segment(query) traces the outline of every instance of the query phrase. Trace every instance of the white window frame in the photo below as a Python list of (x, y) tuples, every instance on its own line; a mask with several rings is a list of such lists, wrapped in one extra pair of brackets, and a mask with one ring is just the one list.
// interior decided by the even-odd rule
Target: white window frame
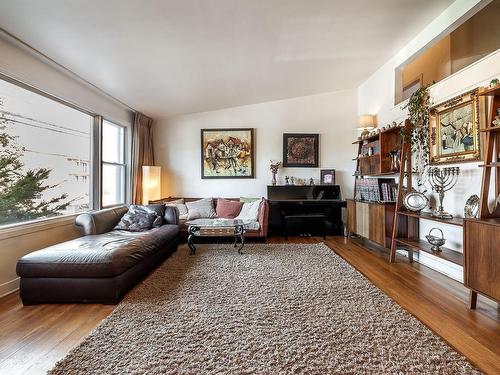
[[(60, 98), (5, 74), (0, 72), (0, 79), (18, 86), (31, 92), (40, 95), (93, 117), (93, 123), (90, 134), (91, 139), (90, 146), (90, 159), (89, 181), (90, 185), (89, 198), (89, 211), (103, 208), (101, 191), (102, 181), (102, 147), (101, 130), (103, 117), (95, 113), (66, 100)], [(13, 235), (20, 235), (37, 231), (41, 228), (56, 226), (66, 223), (73, 222), (74, 218), (85, 211), (74, 213), (3, 225), (0, 226), (0, 239), (9, 238)], [(125, 186), (125, 202), (119, 205), (131, 203), (132, 187), (132, 178), (131, 157), (132, 141), (131, 137), (132, 131), (132, 124), (125, 124), (107, 117), (106, 121), (124, 128)]]
[[(62, 215), (25, 221), (4, 225), (0, 225), (0, 238), (9, 237), (13, 231), (23, 233), (31, 230), (27, 228), (33, 228), (50, 223), (60, 223), (72, 220), (80, 214), (86, 211), (76, 213), (62, 214)], [(95, 123), (100, 116), (63, 99), (39, 89), (0, 72), (0, 79), (33, 93), (44, 97), (93, 117)], [(94, 144), (96, 126), (92, 126), (90, 133), (91, 140), (90, 145), (90, 159), (89, 182), (90, 186), (89, 193), (89, 210), (93, 210), (99, 208), (99, 202), (95, 201), (94, 185), (100, 180), (96, 178), (99, 172), (95, 169), (94, 156), (95, 142)]]
[[(98, 117), (99, 127), (99, 156), (97, 160), (99, 161), (99, 193), (98, 206), (101, 208), (109, 208), (124, 205), (130, 203), (131, 190), (130, 181), (131, 183), (130, 161), (131, 155), (130, 151), (131, 147), (129, 132), (130, 134), (130, 126), (123, 125), (118, 122), (100, 116)], [(102, 173), (104, 165), (123, 166), (124, 174), (124, 180), (123, 193), (124, 201), (110, 205), (102, 205), (103, 187)], [(105, 122), (106, 122), (112, 125), (123, 129), (123, 163), (109, 162), (103, 160), (102, 151), (103, 143), (102, 128)]]

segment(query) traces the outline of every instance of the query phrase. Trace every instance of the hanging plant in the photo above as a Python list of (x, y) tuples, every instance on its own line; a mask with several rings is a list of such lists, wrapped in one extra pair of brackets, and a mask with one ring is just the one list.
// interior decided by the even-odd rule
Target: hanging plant
[(422, 87), (412, 94), (409, 100), (403, 108), (408, 110), (408, 118), (411, 123), (411, 128), (409, 134), (404, 134), (405, 141), (410, 142), (413, 158), (414, 172), (416, 172), (418, 190), (421, 191), (424, 186), (427, 167), (429, 163), (429, 111), (430, 103), (429, 84)]

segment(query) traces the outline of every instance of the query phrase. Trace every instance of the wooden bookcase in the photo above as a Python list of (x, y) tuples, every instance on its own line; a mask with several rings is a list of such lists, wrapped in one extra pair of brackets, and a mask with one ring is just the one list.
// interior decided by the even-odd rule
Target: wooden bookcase
[[(362, 201), (354, 199), (347, 199), (347, 229), (350, 234), (355, 234), (374, 242), (386, 248), (390, 248), (395, 208), (395, 202), (382, 202)], [(358, 155), (355, 159), (357, 162), (356, 171), (354, 175), (356, 179), (367, 177), (383, 177), (394, 176), (399, 172), (391, 170), (391, 160), (390, 151), (397, 149), (401, 149), (401, 144), (402, 140), (400, 127), (393, 127), (367, 138), (352, 143), (358, 145)], [(374, 151), (372, 155), (360, 157), (362, 150), (371, 147)]]
[[(398, 172), (391, 170), (391, 160), (390, 151), (397, 149), (401, 149), (402, 138), (400, 133), (401, 131), (401, 127), (392, 127), (377, 134), (361, 140), (357, 140), (352, 143), (358, 145), (358, 155), (355, 159), (357, 162), (357, 166), (355, 176), (377, 176), (394, 175)], [(359, 156), (364, 148), (372, 148), (376, 151), (372, 155), (368, 156), (360, 157)]]

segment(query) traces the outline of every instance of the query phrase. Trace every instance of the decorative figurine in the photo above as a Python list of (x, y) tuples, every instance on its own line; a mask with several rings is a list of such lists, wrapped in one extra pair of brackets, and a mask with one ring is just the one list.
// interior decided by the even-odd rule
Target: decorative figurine
[(432, 213), (432, 216), (437, 217), (443, 219), (452, 219), (454, 216), (446, 212), (443, 207), (443, 203), (445, 192), (453, 188), (456, 183), (458, 179), (459, 173), (459, 167), (448, 167), (440, 169), (436, 167), (432, 168), (429, 168), (429, 181), (431, 185), (433, 190), (439, 194), (439, 209)]
[(400, 150), (396, 149), (389, 152), (389, 153), (391, 157), (391, 171), (399, 171), (400, 163), (399, 164), (400, 154)]
[(290, 181), (291, 185), (294, 185), (295, 184), (295, 180), (293, 176), (291, 178), (290, 176)]
[(492, 125), (495, 126), (500, 126), (500, 108), (497, 109), (497, 114), (492, 122)]
[(496, 78), (492, 80), (491, 79), (489, 86), (489, 88), (494, 88), (498, 86), (499, 84), (500, 86), (500, 80)]
[(271, 159), (270, 169), (272, 173), (272, 185), (275, 186), (277, 182), (276, 180), (276, 176), (280, 167), (281, 167), (282, 163), (281, 161), (276, 162), (272, 163), (274, 162)]
[(288, 185), (289, 185), (289, 176), (285, 176), (285, 184)]
[(313, 178), (310, 178), (309, 183), (309, 185), (314, 185), (314, 181)]

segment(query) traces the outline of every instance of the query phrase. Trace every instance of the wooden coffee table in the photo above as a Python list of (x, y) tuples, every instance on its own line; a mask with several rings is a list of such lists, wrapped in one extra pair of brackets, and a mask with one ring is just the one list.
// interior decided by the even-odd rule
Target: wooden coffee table
[(190, 250), (190, 254), (195, 254), (196, 248), (193, 241), (195, 237), (234, 237), (234, 242), (233, 247), (237, 248), (238, 253), (242, 255), (242, 251), (245, 241), (244, 237), (245, 231), (245, 227), (242, 220), (230, 219), (196, 219), (186, 223), (188, 226), (188, 237), (187, 242)]

